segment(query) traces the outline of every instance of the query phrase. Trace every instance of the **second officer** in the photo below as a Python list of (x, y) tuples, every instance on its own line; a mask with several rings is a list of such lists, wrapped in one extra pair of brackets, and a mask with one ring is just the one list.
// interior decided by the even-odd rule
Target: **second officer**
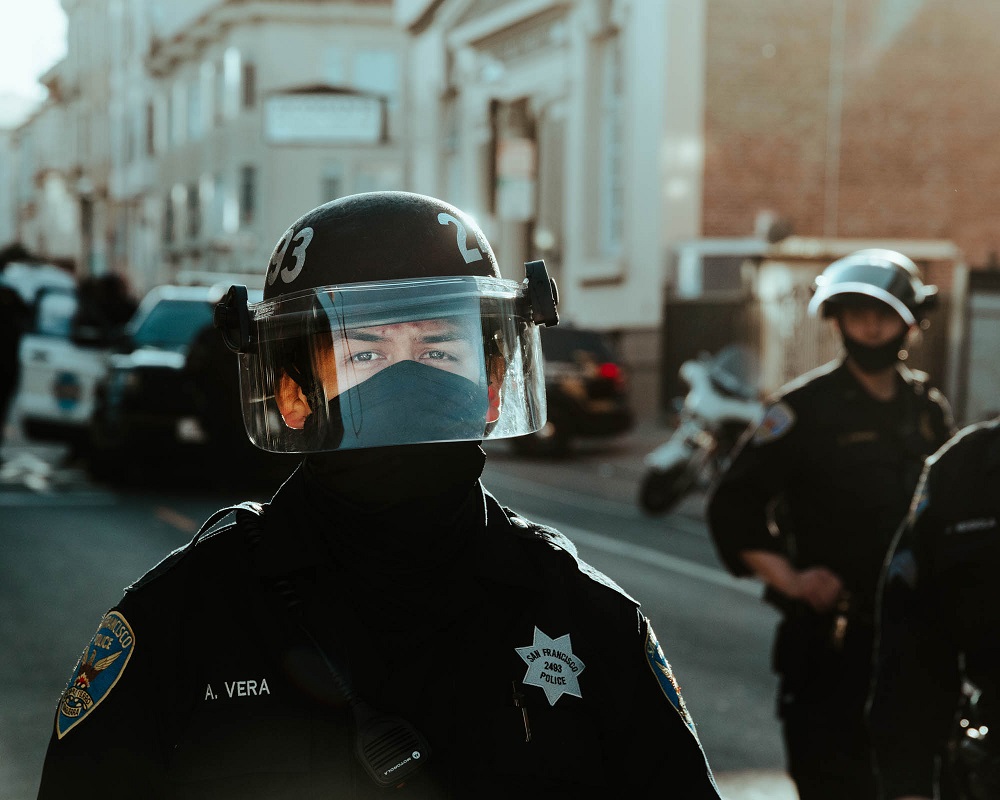
[(762, 422), (744, 436), (731, 463), (710, 492), (708, 514), (711, 535), (723, 563), (736, 576), (755, 576), (766, 584), (765, 597), (782, 611), (773, 651), (773, 668), (780, 677), (778, 711), (783, 727), (787, 767), (802, 800), (876, 797), (864, 716), (872, 645), (874, 597), (884, 554), (907, 508), (925, 458), (946, 441), (952, 430), (951, 412), (943, 396), (921, 375), (900, 364), (900, 351), (931, 305), (937, 288), (923, 284), (914, 262), (894, 250), (861, 250), (834, 262), (817, 278), (809, 311), (831, 319), (843, 341), (845, 355), (783, 387), (768, 404)]

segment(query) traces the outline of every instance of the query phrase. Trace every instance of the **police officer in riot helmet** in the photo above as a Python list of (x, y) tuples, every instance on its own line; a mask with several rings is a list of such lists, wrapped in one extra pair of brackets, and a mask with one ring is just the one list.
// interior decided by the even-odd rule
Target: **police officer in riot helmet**
[(884, 798), (891, 800), (943, 797), (983, 800), (1000, 797), (1000, 648), (996, 637), (1000, 624), (1000, 470), (1000, 419), (968, 425), (929, 460), (904, 522), (888, 555), (880, 589), (876, 655), (869, 714), (876, 765)]
[(388, 788), (413, 798), (629, 796), (670, 790), (686, 798), (718, 798), (714, 779), (664, 653), (639, 605), (608, 578), (581, 561), (567, 538), (502, 506), (479, 482), (486, 458), (481, 441), (529, 434), (545, 422), (544, 384), (537, 326), (557, 323), (556, 291), (541, 262), (530, 262), (523, 283), (502, 279), (489, 243), (474, 220), (442, 200), (401, 191), (346, 196), (303, 215), (281, 236), (268, 265), (263, 303), (247, 306), (245, 289), (235, 286), (217, 310), (217, 323), (239, 357), (244, 416), (251, 441), (267, 451), (304, 453), (303, 461), (267, 503), (219, 509), (192, 540), (131, 586), (100, 622), (59, 702), (39, 797), (380, 797)]
[(722, 562), (736, 576), (753, 576), (765, 583), (765, 598), (782, 612), (773, 649), (773, 668), (779, 677), (778, 712), (782, 724), (787, 767), (803, 800), (830, 798), (874, 798), (876, 790), (864, 714), (870, 670), (876, 588), (882, 559), (911, 497), (923, 463), (952, 433), (950, 407), (924, 374), (908, 369), (901, 361), (906, 338), (922, 324), (937, 289), (923, 283), (912, 260), (894, 251), (868, 248), (832, 262), (816, 280), (809, 312), (830, 319), (845, 345), (843, 355), (782, 387), (768, 402), (762, 420), (745, 433), (730, 464), (709, 492), (707, 512), (711, 535)]

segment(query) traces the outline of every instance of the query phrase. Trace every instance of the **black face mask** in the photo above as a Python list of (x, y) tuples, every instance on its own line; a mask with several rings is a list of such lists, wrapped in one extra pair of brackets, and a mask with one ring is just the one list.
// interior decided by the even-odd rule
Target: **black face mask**
[(324, 422), (316, 413), (307, 418), (306, 429), (312, 428), (312, 438), (325, 449), (356, 449), (415, 443), (483, 439), (488, 407), (487, 388), (456, 374), (407, 359), (391, 366), (330, 400), (329, 415)]
[(875, 347), (864, 345), (842, 333), (842, 339), (847, 353), (862, 371), (866, 373), (876, 373), (893, 366), (900, 360), (899, 354), (902, 349), (907, 335), (905, 330), (900, 336), (882, 345)]

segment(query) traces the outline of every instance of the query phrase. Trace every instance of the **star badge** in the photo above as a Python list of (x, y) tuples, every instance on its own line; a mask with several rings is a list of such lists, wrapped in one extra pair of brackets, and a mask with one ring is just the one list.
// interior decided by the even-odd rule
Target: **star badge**
[(541, 688), (552, 707), (565, 694), (582, 698), (579, 682), (579, 677), (585, 667), (584, 662), (573, 654), (569, 633), (553, 640), (536, 626), (534, 630), (533, 644), (514, 649), (528, 666), (523, 683)]

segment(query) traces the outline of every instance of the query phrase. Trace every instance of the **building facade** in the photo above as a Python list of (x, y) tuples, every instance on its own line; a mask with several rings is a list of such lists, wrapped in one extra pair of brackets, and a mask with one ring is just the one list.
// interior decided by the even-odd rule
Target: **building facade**
[(402, 75), (406, 35), (393, 24), (391, 4), (376, 2), (219, 2), (168, 37), (155, 42), (145, 63), (152, 83), (146, 113), (152, 123), (148, 157), (155, 166), (156, 188), (150, 203), (159, 224), (160, 281), (201, 282), (238, 276), (259, 284), (277, 238), (296, 217), (321, 203), (358, 191), (401, 188), (404, 184), (404, 99)]
[(1000, 98), (994, 88), (1000, 68), (1000, 53), (990, 38), (1000, 24), (1000, 5), (990, 0), (816, 0), (792, 3), (781, 0), (710, 0), (706, 5), (707, 36), (703, 236), (731, 235), (747, 227), (762, 208), (786, 220), (798, 235), (853, 238), (939, 238), (954, 241), (972, 266), (986, 265), (1000, 248), (1000, 230), (995, 223), (1000, 205), (1000, 152), (993, 142), (1000, 123)]
[[(15, 236), (43, 254), (74, 257), (82, 274), (116, 270), (130, 276), (137, 293), (163, 282), (259, 282), (274, 242), (294, 218), (327, 199), (369, 189), (404, 189), (438, 195), (474, 213), (494, 245), (505, 276), (520, 279), (525, 261), (543, 257), (560, 285), (562, 321), (613, 333), (630, 370), (639, 412), (658, 408), (665, 296), (685, 292), (752, 291), (739, 270), (684, 262), (677, 252), (700, 239), (743, 239), (756, 252), (769, 234), (868, 240), (944, 240), (953, 242), (971, 266), (996, 262), (1000, 164), (991, 140), (1000, 112), (992, 84), (1000, 58), (989, 41), (1000, 7), (988, 0), (807, 0), (794, 4), (773, 0), (356, 0), (61, 0), (70, 20), (67, 57), (44, 77), (51, 99), (11, 136), (10, 191)], [(935, 276), (948, 291), (949, 275)]]
[(543, 257), (559, 285), (561, 323), (612, 331), (630, 367), (634, 395), (641, 406), (654, 396), (658, 330), (667, 271), (665, 255), (672, 241), (699, 236), (701, 225), (702, 138), (705, 10), (702, 1), (652, 3), (641, 0), (603, 0), (495, 2), (484, 0), (397, 3), (397, 18), (413, 37), (409, 75), (412, 96), (411, 185), (418, 190), (446, 197), (475, 214), (493, 243), (505, 275), (520, 280), (524, 262)]

